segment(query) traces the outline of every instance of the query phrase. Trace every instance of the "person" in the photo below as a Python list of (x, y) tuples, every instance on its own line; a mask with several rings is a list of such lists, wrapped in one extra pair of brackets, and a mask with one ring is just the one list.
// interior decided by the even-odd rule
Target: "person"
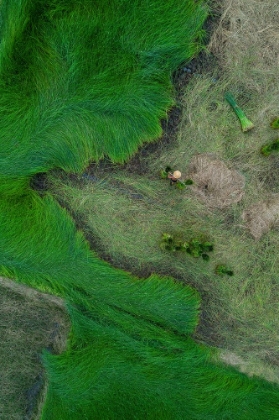
[(181, 172), (177, 170), (172, 173), (170, 171), (168, 174), (168, 179), (170, 179), (170, 184), (171, 186), (179, 181), (181, 177)]

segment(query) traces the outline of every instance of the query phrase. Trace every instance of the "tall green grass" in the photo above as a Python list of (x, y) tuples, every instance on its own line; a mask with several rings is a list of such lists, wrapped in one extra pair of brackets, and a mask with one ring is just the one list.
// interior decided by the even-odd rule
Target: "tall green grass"
[(89, 161), (108, 156), (115, 162), (122, 162), (128, 159), (144, 141), (151, 141), (161, 134), (160, 120), (173, 103), (170, 74), (182, 61), (189, 60), (199, 49), (203, 23), (207, 12), (200, 1), (104, 1), (100, 3), (89, 1), (19, 1), (6, 0), (1, 3), (0, 88), (0, 121), (1, 149), (0, 172), (0, 273), (66, 299), (72, 322), (72, 329), (67, 349), (60, 357), (45, 353), (43, 358), (49, 381), (47, 400), (42, 415), (43, 420), (64, 419), (214, 419), (241, 419), (278, 418), (278, 388), (259, 379), (252, 380), (237, 372), (214, 364), (210, 359), (214, 352), (195, 343), (190, 337), (198, 321), (199, 298), (195, 290), (154, 274), (145, 280), (140, 280), (123, 271), (115, 269), (92, 253), (81, 232), (77, 232), (72, 220), (50, 195), (39, 197), (29, 186), (31, 175), (58, 167), (68, 171), (81, 171)]
[(135, 280), (126, 272), (115, 269), (92, 254), (87, 243), (81, 233), (77, 233), (73, 223), (65, 211), (49, 196), (42, 199), (35, 194), (31, 194), (17, 202), (1, 201), (0, 246), (2, 250), (0, 258), (2, 275), (19, 279), (43, 291), (60, 295), (75, 304), (80, 305), (85, 310), (95, 305), (109, 305), (153, 322), (184, 333), (192, 332), (197, 322), (197, 313), (198, 299), (194, 292), (189, 292), (179, 284), (174, 284), (171, 279), (162, 280), (155, 275), (144, 281)]
[(121, 328), (113, 322), (108, 323), (98, 319), (71, 312), (74, 338), (71, 348), (64, 354), (55, 358), (49, 356), (46, 363), (51, 380), (45, 408), (41, 419), (58, 418), (62, 420), (73, 420), (81, 418), (94, 419), (162, 419), (166, 420), (177, 419), (229, 419), (234, 418), (246, 420), (247, 418), (255, 420), (267, 418), (274, 419), (278, 417), (278, 390), (275, 386), (256, 379), (252, 380), (232, 369), (225, 368), (209, 362), (210, 351), (204, 347), (196, 344), (191, 338), (180, 336), (148, 323), (144, 320), (131, 318), (127, 313), (121, 314), (126, 328)]
[[(278, 415), (278, 388), (261, 380), (252, 380), (232, 369), (223, 368), (210, 361), (214, 351), (194, 343), (190, 337), (197, 323), (199, 300), (197, 293), (191, 288), (164, 278), (153, 276), (145, 280), (139, 280), (120, 270), (115, 269), (92, 254), (82, 235), (77, 233), (69, 216), (48, 196), (42, 199), (34, 193), (22, 199), (20, 203), (10, 202), (10, 206), (5, 208), (6, 201), (1, 203), (1, 273), (32, 285), (44, 291), (58, 294), (67, 299), (72, 323), (72, 330), (66, 352), (56, 357), (45, 352), (44, 359), (49, 381), (48, 395), (42, 415), (43, 419), (112, 418), (182, 418), (201, 419), (206, 415), (210, 418), (230, 418), (232, 414), (241, 419), (250, 418), (258, 419), (260, 415), (276, 419)], [(26, 241), (27, 232), (32, 240)], [(14, 230), (9, 228), (12, 219)]]
[(123, 162), (129, 158), (144, 141), (152, 141), (161, 135), (160, 119), (166, 116), (166, 111), (174, 104), (171, 72), (183, 61), (188, 60), (198, 51), (203, 33), (202, 26), (208, 12), (201, 1), (186, 0), (179, 2), (173, 0), (166, 3), (155, 1), (103, 1), (98, 3), (87, 0), (76, 2), (51, 1), (46, 4), (39, 0), (5, 0), (1, 6), (2, 21), (0, 53), (0, 79), (1, 151), (1, 191), (14, 193), (16, 182), (20, 190), (25, 185), (23, 177), (55, 167), (59, 167), (65, 170), (78, 171), (85, 167), (91, 159), (97, 160), (106, 155), (115, 161)]
[[(203, 339), (241, 355), (247, 361), (251, 357), (263, 363), (269, 363), (278, 382), (278, 371), (276, 363), (278, 356), (278, 269), (278, 231), (271, 231), (259, 241), (255, 241), (244, 228), (240, 213), (252, 202), (256, 190), (247, 185), (244, 201), (225, 210), (211, 210), (198, 200), (190, 189), (182, 192), (174, 189), (159, 178), (160, 160), (157, 160), (146, 176), (139, 176), (116, 169), (105, 178), (106, 174), (96, 172), (97, 177), (106, 179), (107, 183), (83, 179), (78, 188), (73, 182), (53, 178), (52, 191), (65, 202), (75, 216), (78, 223), (83, 224), (84, 230), (92, 239), (92, 245), (99, 249), (99, 255), (109, 259), (115, 266), (124, 267), (143, 276), (151, 272), (164, 274), (168, 273), (197, 288), (206, 299), (202, 306), (203, 313), (209, 326), (203, 327)], [(184, 253), (163, 252), (160, 247), (161, 235), (165, 232), (172, 233), (184, 240), (190, 240), (198, 236), (203, 236), (214, 242), (214, 250), (208, 262), (195, 259)], [(165, 154), (165, 161), (179, 159), (178, 167), (185, 173), (189, 157), (182, 153), (176, 153), (177, 147)], [(221, 278), (215, 274), (215, 269), (218, 264), (225, 264), (234, 271), (234, 276)], [(142, 197), (139, 201), (126, 193), (132, 188), (133, 193), (140, 193)], [(181, 140), (181, 151), (185, 150), (186, 137)], [(190, 127), (187, 150), (191, 151), (190, 138)], [(218, 143), (220, 139), (212, 135), (212, 150), (214, 140)], [(150, 172), (156, 179), (150, 181)], [(117, 181), (121, 187), (115, 187)]]

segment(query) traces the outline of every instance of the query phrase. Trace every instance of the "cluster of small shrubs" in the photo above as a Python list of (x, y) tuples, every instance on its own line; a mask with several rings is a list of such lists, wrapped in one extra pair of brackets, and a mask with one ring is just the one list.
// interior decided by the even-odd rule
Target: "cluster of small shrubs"
[[(162, 250), (173, 252), (185, 252), (195, 258), (201, 257), (203, 260), (208, 261), (210, 258), (208, 253), (213, 251), (214, 249), (213, 243), (205, 239), (199, 238), (194, 238), (189, 241), (185, 241), (176, 238), (172, 235), (168, 233), (163, 233), (161, 242), (160, 246)], [(234, 272), (225, 265), (221, 264), (216, 266), (215, 271), (216, 274), (222, 276), (226, 275), (233, 276)]]
[(195, 238), (188, 241), (183, 241), (179, 239), (175, 239), (172, 234), (167, 233), (162, 234), (161, 249), (169, 251), (180, 251), (185, 252), (189, 254), (195, 258), (202, 257), (205, 261), (209, 261), (209, 257), (207, 253), (213, 251), (213, 245), (211, 242), (204, 240)]

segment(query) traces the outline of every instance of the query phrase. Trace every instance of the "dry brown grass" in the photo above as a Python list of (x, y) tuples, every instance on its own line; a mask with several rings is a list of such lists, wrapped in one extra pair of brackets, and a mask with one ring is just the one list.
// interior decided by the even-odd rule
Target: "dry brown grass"
[[(279, 63), (279, 32), (278, 28), (279, 14), (279, 2), (272, 0), (224, 0), (219, 3), (222, 15), (217, 27), (211, 38), (209, 45), (209, 50), (216, 55), (222, 68), (232, 73), (236, 72), (237, 77), (236, 81), (244, 83), (250, 88), (262, 91), (263, 87), (268, 88), (268, 83), (270, 76), (266, 81), (262, 76), (275, 74), (276, 76)], [(278, 85), (274, 85), (274, 92), (278, 91)]]
[(42, 350), (48, 348), (51, 352), (59, 353), (65, 349), (66, 339), (69, 328), (69, 321), (62, 300), (50, 295), (40, 293), (32, 289), (0, 277), (0, 358), (1, 362), (0, 383), (0, 420), (32, 420), (36, 418), (38, 411), (38, 405), (44, 391), (45, 381), (42, 365), (40, 361)]
[[(255, 122), (259, 127), (252, 136), (255, 145), (264, 143), (269, 140), (274, 140), (276, 133), (269, 129), (269, 122), (279, 114), (279, 88), (278, 79), (279, 57), (279, 3), (273, 0), (267, 1), (256, 0), (252, 1), (232, 0), (223, 0), (219, 5), (222, 11), (222, 15), (217, 27), (211, 38), (209, 45), (209, 50), (218, 57), (218, 62), (224, 73), (232, 85), (237, 85), (240, 93), (254, 101)], [(252, 155), (244, 164), (249, 172), (251, 191), (254, 187), (254, 194), (249, 194), (249, 200), (242, 215), (247, 227), (254, 238), (258, 240), (272, 228), (277, 225), (279, 200), (274, 192), (278, 192), (278, 159), (272, 156), (261, 165), (259, 156), (254, 160)], [(251, 146), (249, 153), (254, 156), (256, 147)]]
[(258, 240), (273, 227), (278, 226), (279, 218), (279, 194), (275, 194), (275, 195), (269, 198), (269, 200), (260, 202), (252, 205), (246, 209), (243, 213), (243, 218), (252, 236), (257, 240)]
[[(279, 168), (279, 157), (275, 154), (267, 158), (262, 156), (260, 152), (261, 146), (278, 137), (278, 132), (270, 128), (269, 124), (279, 113), (279, 88), (278, 79), (279, 57), (279, 2), (272, 0), (225, 0), (216, 2), (221, 17), (211, 38), (208, 49), (217, 59), (218, 65), (215, 64), (190, 83), (185, 92), (184, 113), (176, 151), (172, 156), (171, 165), (178, 167), (188, 167), (197, 154), (206, 153), (213, 153), (231, 169), (235, 169), (245, 177), (245, 194), (238, 204), (223, 209), (222, 213), (229, 225), (224, 226), (224, 236), (227, 240), (226, 246), (224, 241), (222, 255), (229, 265), (241, 274), (238, 278), (234, 276), (232, 284), (220, 282), (215, 290), (222, 291), (227, 297), (222, 303), (225, 311), (220, 310), (216, 301), (215, 311), (224, 314), (216, 317), (217, 331), (224, 340), (223, 347), (243, 356), (246, 372), (256, 372), (270, 380), (279, 380), (277, 361), (278, 336), (276, 323), (278, 303), (278, 290), (279, 266), (277, 257), (279, 244), (278, 233), (272, 228), (277, 227), (278, 215)], [(237, 101), (256, 126), (250, 133), (241, 133), (240, 126), (235, 116), (224, 100), (224, 92), (232, 91)], [(226, 333), (225, 318), (230, 312), (229, 318), (233, 327)], [(256, 368), (262, 364), (259, 360), (271, 362), (272, 367)], [(250, 242), (251, 235), (259, 241), (256, 245)], [(258, 349), (252, 346), (255, 339), (258, 343)], [(205, 205), (210, 212), (209, 203), (204, 200)], [(199, 224), (204, 225), (202, 213)], [(243, 342), (248, 344), (243, 352)], [(206, 310), (210, 318), (217, 314), (211, 314)], [(235, 327), (241, 323), (243, 328)], [(263, 303), (263, 310), (259, 309)]]
[(198, 154), (191, 159), (188, 169), (189, 171), (188, 177), (194, 181), (192, 189), (203, 202), (210, 208), (224, 208), (240, 201), (244, 194), (245, 179), (241, 174), (234, 170), (230, 170), (225, 164), (213, 155), (207, 154)]
[[(260, 201), (269, 202), (279, 190), (279, 158), (275, 155), (268, 158), (261, 156), (260, 147), (278, 137), (278, 132), (271, 129), (269, 124), (279, 113), (279, 89), (278, 78), (279, 56), (279, 3), (272, 0), (263, 2), (259, 0), (253, 1), (225, 0), (214, 3), (221, 16), (209, 43), (208, 50), (210, 54), (216, 56), (212, 66), (193, 78), (186, 89), (183, 104), (183, 117), (176, 150), (168, 156), (169, 165), (180, 168), (188, 173), (191, 160), (198, 154), (212, 153), (229, 168), (239, 172), (246, 178), (245, 196), (241, 202), (243, 210)], [(224, 100), (224, 93), (228, 90), (232, 91), (238, 102), (255, 125), (255, 129), (248, 133), (241, 133), (237, 118)], [(161, 167), (167, 156), (161, 155)], [(239, 215), (239, 223), (243, 225), (243, 221)]]

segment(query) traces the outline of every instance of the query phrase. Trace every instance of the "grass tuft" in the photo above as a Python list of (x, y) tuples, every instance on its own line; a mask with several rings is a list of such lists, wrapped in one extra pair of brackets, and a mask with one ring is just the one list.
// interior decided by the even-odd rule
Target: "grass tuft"
[(279, 118), (277, 118), (273, 120), (270, 124), (271, 128), (276, 129), (278, 129), (279, 127)]

